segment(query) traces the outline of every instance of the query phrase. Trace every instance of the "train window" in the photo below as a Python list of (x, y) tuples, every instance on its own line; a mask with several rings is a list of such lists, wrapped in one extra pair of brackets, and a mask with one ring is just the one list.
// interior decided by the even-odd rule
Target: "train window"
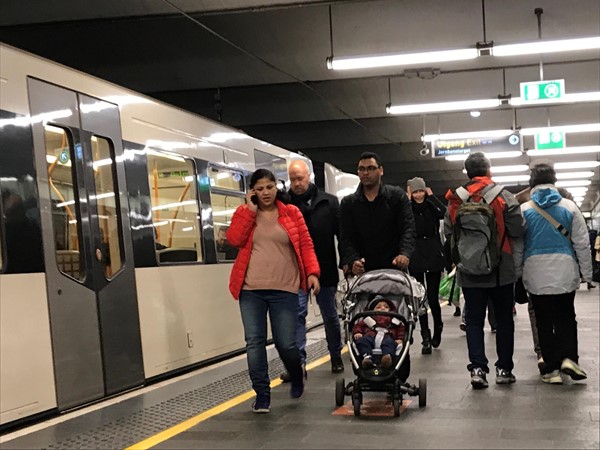
[(199, 224), (200, 220), (196, 184), (197, 174), (194, 162), (181, 156), (152, 150), (147, 153), (149, 182), (151, 195), (152, 211), (152, 217), (155, 234), (155, 245), (158, 263), (187, 262), (202, 261), (201, 237)]
[(243, 173), (227, 168), (209, 167), (209, 174), (211, 189), (211, 202), (215, 231), (216, 249), (218, 261), (231, 261), (235, 259), (238, 253), (238, 249), (229, 245), (226, 238), (226, 233), (236, 208), (245, 202), (245, 189)]
[(118, 190), (116, 179), (116, 166), (113, 147), (107, 139), (97, 136), (91, 136), (92, 163), (95, 187), (95, 197), (101, 241), (101, 247), (97, 255), (103, 264), (105, 277), (109, 279), (119, 272), (123, 265), (123, 252), (121, 235), (120, 214), (117, 198)]
[(59, 270), (63, 273), (77, 280), (83, 280), (84, 274), (84, 260), (80, 258), (81, 239), (80, 222), (76, 185), (75, 169), (72, 163), (74, 156), (71, 136), (66, 129), (50, 125), (44, 125), (44, 133), (49, 189), (50, 189), (51, 209), (56, 259)]
[(244, 178), (242, 173), (234, 170), (224, 168), (210, 167), (209, 170), (209, 175), (211, 188), (230, 190), (244, 193)]

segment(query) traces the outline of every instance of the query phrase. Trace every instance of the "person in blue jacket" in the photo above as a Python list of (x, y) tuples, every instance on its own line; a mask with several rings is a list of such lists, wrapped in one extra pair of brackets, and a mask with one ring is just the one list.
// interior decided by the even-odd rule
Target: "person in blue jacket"
[(530, 299), (534, 308), (541, 351), (545, 365), (542, 375), (542, 382), (553, 384), (563, 384), (561, 374), (569, 375), (573, 380), (583, 380), (588, 376), (578, 364), (578, 345), (576, 316), (574, 306), (575, 293), (580, 284), (580, 272), (586, 281), (592, 281), (592, 269), (588, 235), (585, 220), (578, 207), (572, 201), (562, 197), (555, 186), (556, 176), (553, 166), (547, 163), (541, 163), (532, 168), (529, 183), (531, 187), (531, 200), (522, 204), (521, 208), (526, 224), (526, 231), (522, 242), (515, 246), (514, 254), (518, 277), (522, 274), (524, 287), (530, 294)]

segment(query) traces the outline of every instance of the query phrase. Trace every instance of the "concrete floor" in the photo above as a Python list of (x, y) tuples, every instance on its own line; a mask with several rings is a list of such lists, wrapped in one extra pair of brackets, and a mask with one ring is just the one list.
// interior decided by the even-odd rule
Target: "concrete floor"
[[(517, 305), (514, 369), (517, 381), (514, 385), (495, 385), (495, 375), (489, 376), (490, 388), (476, 392), (470, 386), (465, 335), (459, 328), (460, 318), (452, 316), (454, 308), (442, 307), (445, 327), (441, 346), (430, 355), (421, 355), (419, 342), (411, 349), (412, 368), (409, 382), (416, 383), (420, 377), (428, 380), (427, 407), (419, 409), (417, 397), (404, 397), (410, 402), (399, 417), (335, 415), (335, 375), (331, 374), (328, 362), (310, 370), (305, 395), (299, 400), (290, 400), (288, 384), (273, 388), (271, 414), (255, 415), (250, 410), (253, 399), (246, 395), (247, 400), (161, 442), (152, 448), (172, 449), (221, 448), (362, 448), (434, 448), (486, 448), (596, 448), (600, 447), (599, 399), (600, 289), (588, 291), (582, 286), (576, 297), (580, 364), (588, 373), (588, 380), (575, 383), (568, 381), (562, 386), (542, 384), (538, 373), (526, 305)], [(246, 360), (242, 357), (216, 367), (203, 370), (152, 388), (134, 393), (114, 404), (92, 412), (82, 411), (77, 417), (36, 431), (4, 436), (0, 442), (0, 448), (106, 448), (127, 447), (161, 430), (159, 419), (156, 431), (144, 428), (153, 416), (140, 414), (173, 399), (183, 398), (192, 390), (244, 372)], [(495, 359), (495, 336), (486, 324), (486, 348), (491, 367)], [(309, 334), (309, 349), (322, 349), (323, 330), (318, 330)], [(120, 436), (116, 440), (92, 438), (102, 433)], [(237, 383), (240, 390), (247, 391), (245, 373)], [(346, 381), (354, 377), (346, 357)], [(365, 394), (365, 400), (383, 398), (385, 394)], [(175, 404), (174, 410), (185, 420), (186, 412)], [(140, 418), (139, 424), (131, 420), (133, 416)], [(172, 414), (166, 409), (161, 414)]]

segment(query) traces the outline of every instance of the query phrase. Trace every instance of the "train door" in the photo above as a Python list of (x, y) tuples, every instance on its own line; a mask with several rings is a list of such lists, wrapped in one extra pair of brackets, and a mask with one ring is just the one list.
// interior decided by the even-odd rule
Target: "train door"
[(40, 201), (57, 400), (60, 411), (142, 384), (144, 380), (139, 321), (124, 169), (119, 110), (115, 105), (37, 80), (29, 78), (28, 85)]

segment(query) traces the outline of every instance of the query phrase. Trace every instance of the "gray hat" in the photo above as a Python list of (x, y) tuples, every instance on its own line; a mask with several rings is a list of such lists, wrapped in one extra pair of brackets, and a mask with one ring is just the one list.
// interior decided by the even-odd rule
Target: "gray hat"
[(423, 178), (417, 177), (415, 177), (407, 181), (407, 185), (411, 188), (413, 192), (421, 190), (425, 190), (426, 186), (426, 184)]

